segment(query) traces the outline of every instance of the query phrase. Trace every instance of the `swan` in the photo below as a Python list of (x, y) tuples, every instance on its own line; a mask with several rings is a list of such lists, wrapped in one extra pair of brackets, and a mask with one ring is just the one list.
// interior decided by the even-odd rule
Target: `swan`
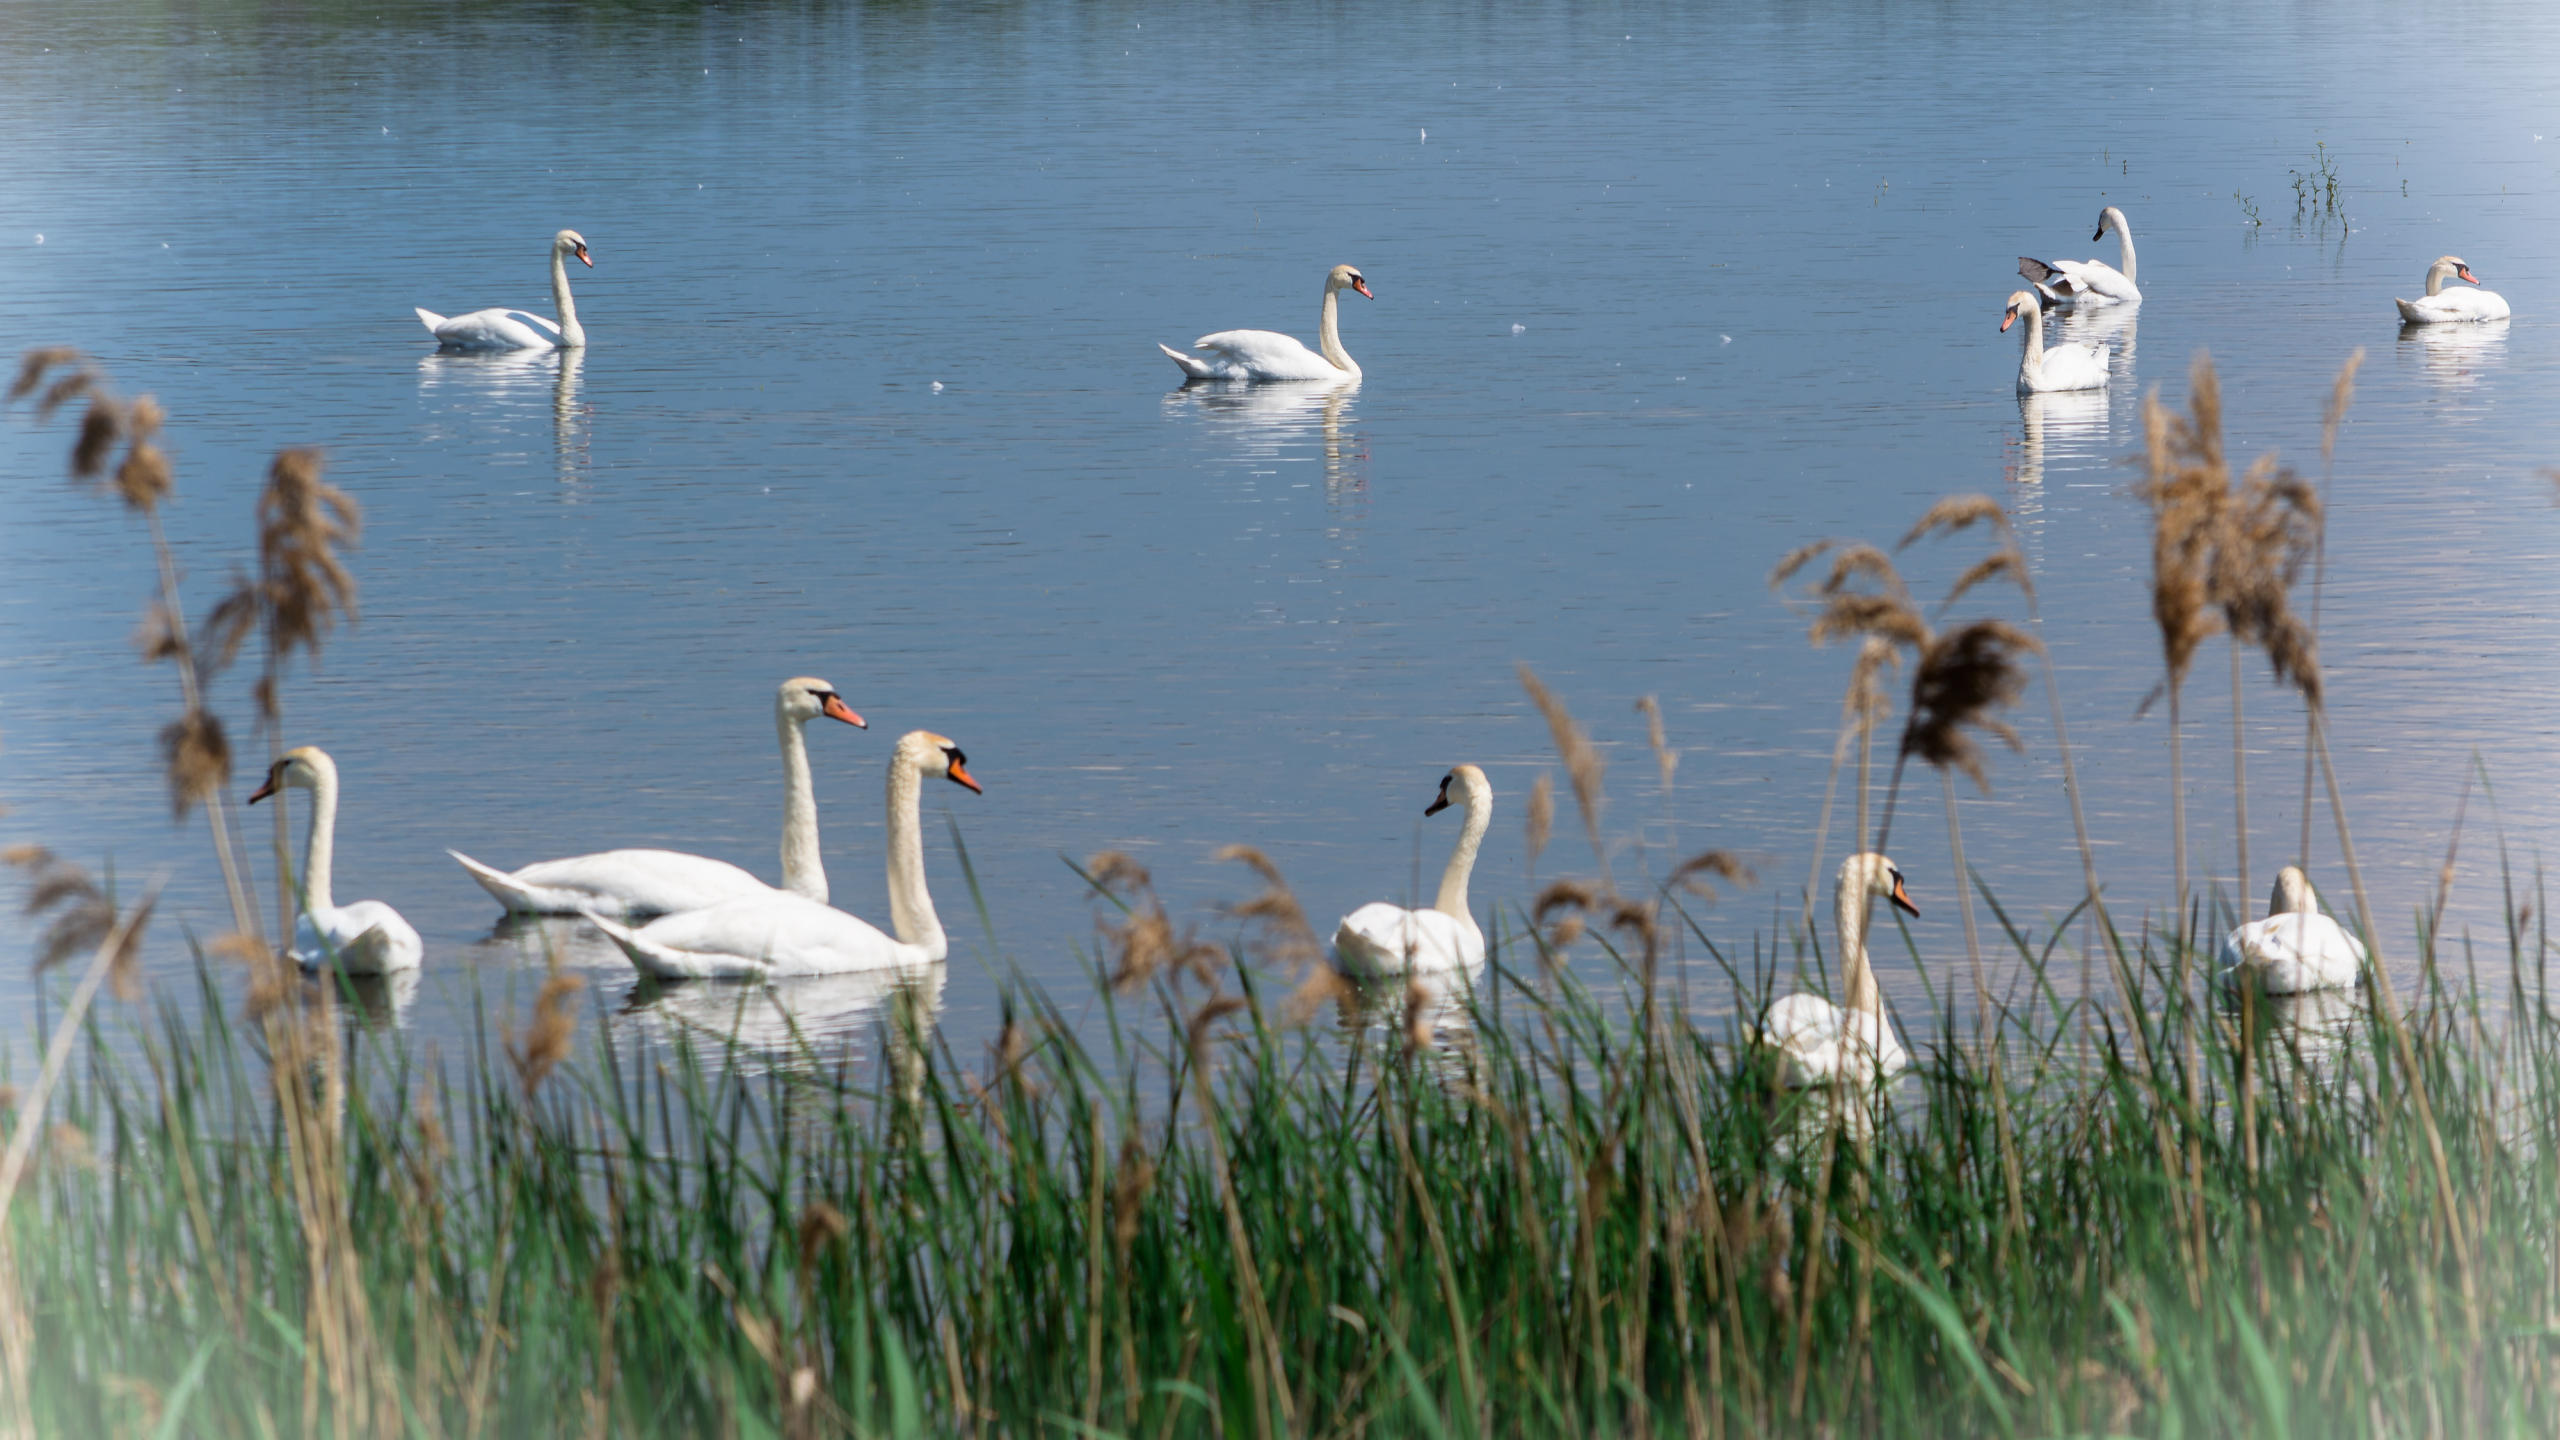
[(1920, 913), (1905, 891), (1903, 875), (1886, 856), (1870, 852), (1849, 856), (1840, 866), (1835, 887), (1835, 915), (1848, 1002), (1846, 1010), (1817, 995), (1797, 993), (1777, 1001), (1766, 1011), (1758, 1040), (1780, 1051), (1782, 1084), (1798, 1088), (1839, 1082), (1858, 1086), (1908, 1068), (1910, 1058), (1896, 1040), (1882, 1006), (1865, 945), (1868, 901), (1881, 895), (1912, 916)]
[[(593, 909), (630, 918), (702, 908), (735, 897), (765, 893), (771, 888), (741, 867), (704, 857), (658, 849), (622, 849), (531, 864), (509, 874), (454, 851), (447, 852), (510, 913), (571, 914)], [(825, 680), (800, 676), (780, 684), (775, 703), (775, 720), (784, 767), (785, 809), (781, 847), (782, 889), (822, 903), (828, 898), (803, 731), (807, 722), (822, 715), (863, 729), (868, 727)]]
[(2224, 982), (2235, 985), (2253, 984), (2269, 994), (2292, 994), (2351, 986), (2357, 981), (2366, 957), (2363, 945), (2320, 909), (2306, 876), (2298, 867), (2286, 866), (2277, 875), (2267, 918), (2239, 926), (2228, 934), (2218, 956)]
[(553, 237), (550, 263), (553, 300), (561, 319), (557, 322), (527, 311), (494, 308), (448, 317), (415, 306), (415, 313), (447, 350), (577, 349), (584, 346), (585, 336), (576, 314), (564, 261), (572, 255), (591, 268), (593, 263), (582, 235), (564, 228)]
[(889, 763), (887, 789), (888, 891), (896, 939), (848, 913), (796, 894), (778, 891), (734, 899), (703, 909), (668, 915), (634, 930), (590, 910), (586, 917), (612, 939), (638, 969), (660, 979), (733, 977), (765, 979), (923, 965), (943, 960), (949, 948), (926, 887), (919, 819), (921, 779), (937, 775), (983, 794), (966, 769), (964, 753), (947, 738), (920, 729), (902, 737)]
[(2032, 291), (2018, 291), (2011, 296), (2001, 326), (2003, 333), (2023, 317), (2023, 347), (2016, 388), (2019, 394), (2102, 389), (2109, 381), (2109, 356), (2106, 346), (2096, 342), (2065, 342), (2045, 350), (2042, 341), (2042, 314), (2037, 297)]
[(2143, 298), (2135, 282), (2136, 256), (2127, 221), (2121, 210), (2110, 205), (2102, 210), (2092, 242), (2101, 239), (2112, 229), (2119, 236), (2121, 269), (2096, 261), (2045, 261), (2019, 256), (2019, 274), (2033, 285), (2045, 303), (2136, 304)]
[(1491, 817), (1492, 789), (1483, 771), (1474, 765), (1458, 765), (1444, 776), (1437, 796), (1424, 812), (1427, 817), (1457, 804), (1464, 809), (1463, 823), (1432, 909), (1412, 910), (1383, 901), (1366, 904), (1340, 919), (1334, 939), (1338, 964), (1346, 972), (1366, 978), (1414, 972), (1472, 970), (1485, 962), (1485, 940), (1468, 907), (1468, 882)]
[(2502, 320), (2510, 317), (2510, 307), (2500, 294), (2483, 289), (2444, 291), (2443, 286), (2447, 277), (2456, 277), (2475, 286), (2480, 283), (2461, 258), (2449, 255), (2438, 258), (2427, 271), (2424, 297), (2416, 301), (2394, 299), (2402, 320), (2409, 323), (2440, 323)]
[(316, 746), (289, 749), (271, 765), (265, 783), (248, 798), (252, 806), (291, 787), (313, 792), (301, 887), (301, 912), (293, 932), (290, 957), (305, 966), (319, 969), (333, 964), (350, 975), (384, 975), (420, 966), (424, 947), (416, 930), (387, 903), (365, 899), (340, 908), (332, 899), (332, 865), (339, 778), (332, 757)]
[(1337, 319), (1338, 293), (1346, 288), (1375, 299), (1357, 268), (1346, 264), (1334, 267), (1327, 276), (1321, 310), (1318, 350), (1310, 350), (1294, 337), (1262, 330), (1234, 330), (1204, 335), (1192, 345), (1199, 357), (1158, 345), (1190, 378), (1232, 381), (1338, 379), (1360, 376), (1360, 369), (1340, 344)]

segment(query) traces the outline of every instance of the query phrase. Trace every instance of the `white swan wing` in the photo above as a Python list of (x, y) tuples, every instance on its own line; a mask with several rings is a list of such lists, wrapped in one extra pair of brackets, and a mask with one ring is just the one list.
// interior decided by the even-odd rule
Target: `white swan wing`
[(557, 347), (562, 328), (555, 321), (531, 312), (504, 308), (491, 308), (446, 318), (419, 308), (416, 313), (445, 348), (510, 350)]
[(1338, 965), (1349, 974), (1369, 976), (1468, 969), (1483, 962), (1485, 952), (1481, 932), (1438, 910), (1412, 910), (1385, 902), (1372, 902), (1343, 917), (1336, 928), (1335, 945)]
[(1759, 1034), (1762, 1043), (1782, 1051), (1785, 1083), (1796, 1086), (1818, 1085), (1845, 1078), (1855, 1081), (1867, 1075), (1888, 1076), (1907, 1068), (1910, 1060), (1881, 1016), (1849, 1011), (1811, 994), (1790, 994), (1771, 1005)]
[(2081, 262), (2061, 261), (2049, 263), (2067, 278), (2084, 299), (2092, 298), (2109, 303), (2132, 303), (2141, 300), (2141, 293), (2132, 281), (2114, 267), (2093, 259)]
[(668, 915), (634, 931), (590, 911), (586, 914), (642, 971), (665, 978), (766, 977), (845, 973), (925, 963), (934, 958), (921, 947), (902, 944), (856, 916), (805, 898), (778, 891)]
[(2077, 391), (2103, 389), (2109, 380), (2109, 351), (2105, 345), (2095, 342), (2066, 342), (2047, 349), (2041, 358), (2039, 384), (2035, 387), (2040, 391)]
[(775, 892), (742, 867), (700, 856), (656, 849), (622, 849), (529, 864), (511, 873), (496, 870), (456, 851), (448, 851), (478, 883), (512, 913), (573, 914), (592, 909), (620, 917), (652, 916), (704, 908), (736, 899)]
[(2227, 982), (2254, 984), (2269, 993), (2286, 994), (2345, 987), (2356, 983), (2367, 957), (2363, 945), (2334, 919), (2324, 914), (2282, 913), (2240, 926), (2226, 937), (2220, 956)]
[(2474, 289), (2447, 289), (2432, 297), (2423, 297), (2416, 301), (2396, 300), (2396, 304), (2404, 320), (2414, 323), (2453, 323), (2509, 319), (2511, 312), (2508, 303), (2498, 293)]
[(334, 964), (350, 974), (370, 975), (386, 974), (419, 966), (423, 956), (423, 943), (414, 928), (387, 903), (366, 899), (316, 915), (305, 913), (297, 923), (292, 958), (306, 967), (323, 968)]
[(1292, 336), (1264, 330), (1232, 330), (1202, 336), (1192, 344), (1197, 360), (1163, 348), (1189, 373), (1200, 378), (1235, 380), (1275, 380), (1342, 379), (1351, 374)]

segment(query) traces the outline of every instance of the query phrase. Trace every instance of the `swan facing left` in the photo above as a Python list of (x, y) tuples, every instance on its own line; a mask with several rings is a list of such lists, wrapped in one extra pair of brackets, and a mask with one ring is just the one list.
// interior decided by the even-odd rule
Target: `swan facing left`
[(381, 975), (414, 968), (422, 962), (423, 946), (417, 931), (386, 902), (362, 899), (340, 908), (333, 902), (332, 865), (339, 780), (333, 759), (317, 746), (289, 749), (271, 766), (265, 783), (248, 798), (252, 806), (291, 788), (311, 791), (311, 811), (301, 883), (301, 912), (294, 929), (290, 957), (312, 969), (334, 965), (352, 975)]
[(1192, 379), (1235, 381), (1290, 380), (1337, 380), (1360, 377), (1361, 371), (1341, 344), (1338, 327), (1338, 294), (1346, 288), (1375, 299), (1357, 268), (1347, 264), (1334, 267), (1326, 278), (1320, 314), (1319, 349), (1311, 350), (1293, 336), (1262, 330), (1232, 330), (1204, 335), (1193, 343), (1193, 355), (1160, 344), (1158, 348)]
[(2000, 329), (2005, 333), (2012, 324), (2023, 320), (2022, 353), (2015, 391), (2022, 394), (2104, 389), (2109, 380), (2109, 350), (2098, 342), (2064, 342), (2047, 349), (2042, 344), (2042, 310), (2036, 293), (2022, 290), (2011, 295)]
[(583, 347), (586, 337), (577, 317), (565, 264), (571, 255), (592, 269), (593, 263), (582, 235), (564, 228), (553, 237), (550, 250), (550, 270), (554, 305), (561, 318), (556, 322), (532, 312), (503, 308), (490, 308), (450, 317), (413, 306), (416, 314), (446, 350), (574, 349)]
[(1493, 791), (1483, 771), (1475, 765), (1458, 765), (1442, 778), (1437, 796), (1424, 811), (1426, 817), (1456, 805), (1463, 808), (1463, 823), (1432, 908), (1416, 910), (1380, 901), (1362, 906), (1340, 919), (1334, 939), (1337, 962), (1346, 973), (1365, 978), (1420, 972), (1472, 971), (1486, 960), (1485, 940), (1468, 904), (1468, 886), (1473, 866), (1490, 823)]
[(902, 737), (889, 763), (887, 787), (887, 885), (895, 937), (846, 912), (798, 895), (777, 891), (730, 900), (707, 908), (669, 915), (633, 930), (591, 910), (585, 913), (641, 971), (659, 979), (728, 978), (770, 979), (923, 965), (944, 960), (949, 946), (927, 890), (920, 827), (921, 782), (928, 776), (943, 778), (982, 794), (957, 744), (922, 729)]

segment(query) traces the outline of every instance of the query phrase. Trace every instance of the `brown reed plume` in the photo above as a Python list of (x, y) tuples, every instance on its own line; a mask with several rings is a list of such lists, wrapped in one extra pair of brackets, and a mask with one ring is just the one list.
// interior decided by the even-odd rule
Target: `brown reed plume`
[(1535, 778), (1524, 809), (1524, 839), (1529, 874), (1534, 881), (1538, 859), (1551, 838), (1554, 816), (1554, 793), (1551, 777), (1543, 771)]
[(528, 1100), (541, 1084), (572, 1051), (577, 1016), (569, 1000), (585, 986), (582, 979), (555, 969), (546, 979), (535, 1000), (532, 1021), (520, 1032), (508, 1027), (504, 1039), (504, 1049)]
[(35, 968), (39, 973), (79, 954), (98, 952), (112, 934), (118, 939), (106, 959), (108, 980), (118, 998), (130, 1001), (139, 994), (140, 940), (150, 918), (150, 905), (137, 906), (130, 915), (121, 913), (112, 896), (81, 866), (39, 845), (18, 845), (0, 852), (0, 861), (28, 872), (30, 889), (21, 911), (30, 918), (56, 912), (38, 938)]
[(1159, 975), (1187, 976), (1211, 985), (1226, 962), (1226, 953), (1187, 932), (1177, 935), (1147, 869), (1124, 852), (1099, 852), (1088, 859), (1082, 870), (1089, 883), (1121, 908), (1120, 920), (1097, 919), (1097, 929), (1112, 960), (1108, 979), (1113, 988), (1123, 995), (1144, 987)]
[(2183, 954), (2189, 890), (2183, 787), (2181, 693), (2196, 651), (2220, 627), (2210, 604), (2211, 561), (2229, 488), (2229, 471), (2223, 456), (2218, 379), (2208, 355), (2200, 351), (2190, 370), (2190, 414), (2178, 416), (2159, 403), (2156, 386), (2144, 401), (2147, 473), (2135, 490), (2153, 514), (2152, 613), (2162, 646), (2164, 678), (2141, 708), (2165, 694), (2169, 711), (2176, 922)]
[(1255, 924), (1256, 932), (1248, 948), (1268, 966), (1296, 975), (1298, 984), (1283, 1008), (1289, 1024), (1301, 1023), (1323, 1004), (1347, 993), (1347, 983), (1326, 959), (1326, 948), (1276, 864), (1262, 851), (1247, 845), (1228, 845), (1215, 853), (1213, 860), (1245, 864), (1261, 878), (1265, 889), (1250, 900), (1222, 907), (1228, 916)]

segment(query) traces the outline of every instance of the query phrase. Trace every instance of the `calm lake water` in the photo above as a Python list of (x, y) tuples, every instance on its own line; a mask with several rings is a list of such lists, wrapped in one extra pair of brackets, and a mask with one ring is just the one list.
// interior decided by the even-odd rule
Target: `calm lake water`
[[(1741, 945), (1799, 903), (1849, 654), (1815, 649), (1766, 579), (1781, 554), (1826, 534), (1892, 541), (1939, 495), (1984, 490), (2014, 507), (2030, 548), (2110, 892), (2131, 912), (2171, 897), (2167, 724), (2134, 712), (2157, 678), (2145, 512), (2126, 494), (2147, 389), (2182, 404), (2193, 353), (2221, 364), (2235, 457), (2274, 449), (2316, 474), (2322, 402), (2351, 350), (2368, 357), (2337, 455), (2323, 629), (2343, 783), (2389, 951), (2405, 974), (2475, 754), (2520, 869), (2560, 840), (2553, 715), (2560, 383), (2560, 120), (2551, 7), (2237, 4), (2133, 21), (2119, 6), (1786, 4), (1483, 6), (156, 7), (0, 5), (0, 340), (79, 345), (168, 408), (181, 497), (168, 520), (199, 607), (253, 551), (252, 501), (274, 448), (315, 443), (365, 510), (361, 617), (287, 693), (289, 741), (325, 745), (345, 772), (337, 894), (391, 900), (426, 936), (427, 970), (403, 1023), (447, 1045), (466, 1035), (475, 986), (505, 1009), (540, 975), (540, 935), (508, 935), (444, 847), (504, 865), (616, 845), (671, 845), (773, 873), (780, 787), (768, 714), (781, 678), (830, 678), (873, 727), (810, 732), (836, 903), (883, 919), (881, 768), (898, 733), (928, 726), (963, 744), (987, 792), (928, 791), (929, 869), (956, 950), (937, 997), (944, 1034), (966, 1056), (992, 1034), (1008, 965), (1080, 1003), (1094, 906), (1061, 858), (1129, 850), (1185, 914), (1254, 888), (1215, 848), (1251, 842), (1283, 866), (1319, 924), (1370, 898), (1428, 898), (1456, 824), (1420, 816), (1450, 763), (1485, 765), (1501, 797), (1474, 898), (1510, 914), (1530, 897), (1521, 802), (1554, 757), (1514, 666), (1533, 665), (1605, 748), (1621, 878), (1710, 844), (1752, 853), (1764, 880), (1711, 919)], [(183, 977), (186, 933), (227, 929), (201, 822), (172, 827), (155, 759), (176, 686), (128, 643), (153, 577), (141, 528), (60, 479), (69, 426), (0, 425), (0, 835), (169, 885), (152, 966)], [(2147, 303), (2105, 329), (2120, 354), (2108, 392), (2021, 405), (2001, 313), (2019, 255), (2117, 258), (2086, 238), (2103, 204), (2131, 215)], [(1962, 801), (1968, 857), (2016, 914), (2067, 910), (2081, 883), (2042, 691), (2015, 714), (2025, 745)], [(1313, 336), (1322, 275), (1359, 264), (1377, 299), (1344, 298), (1357, 388), (1185, 389), (1154, 345), (1244, 325)], [(581, 357), (440, 357), (410, 308), (548, 307), (544, 245), (564, 225), (587, 236)], [(2300, 711), (2251, 666), (2252, 890), (2295, 848), (2302, 780)], [(2186, 752), (2198, 871), (2233, 875), (2227, 660), (2200, 656)], [(1965, 953), (1939, 789), (1917, 775), (1892, 845), (1925, 912), (1913, 937), (1942, 976)], [(2515, 305), (2509, 325), (2403, 335), (2390, 305), (2450, 251)], [(2490, 813), (2475, 799), (2448, 924), (2500, 935)], [(858, 1030), (874, 989), (847, 981), (788, 998), (809, 1023)], [(724, 990), (638, 1006), (630, 1024), (726, 1023)], [(616, 1008), (631, 972), (576, 925), (555, 927)], [(1666, 795), (1632, 705), (1657, 695), (1682, 762)], [(26, 1011), (28, 931), (0, 925), (0, 1004)], [(2291, 180), (2327, 155), (2345, 213), (2297, 212)], [(1906, 557), (1929, 596), (1980, 552), (1968, 539)], [(1569, 811), (1539, 873), (1593, 870)], [(1920, 975), (1892, 955), (1886, 991), (1925, 1033)], [(2325, 816), (2310, 855), (2315, 880), (2346, 893)], [(976, 919), (952, 845), (956, 828), (981, 880), (993, 935)], [(246, 690), (227, 682), (223, 707), (249, 750)]]

